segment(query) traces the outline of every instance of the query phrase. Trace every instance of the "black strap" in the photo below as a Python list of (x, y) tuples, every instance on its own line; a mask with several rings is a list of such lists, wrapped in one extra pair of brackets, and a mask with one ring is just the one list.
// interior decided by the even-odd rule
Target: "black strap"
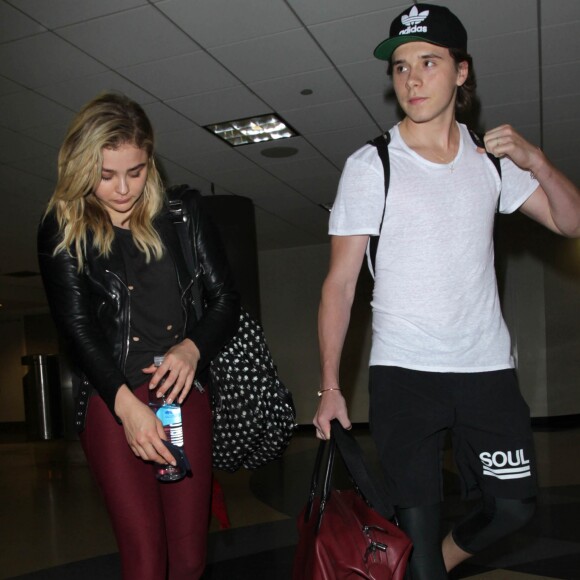
[[(482, 136), (469, 128), (469, 133), (474, 143), (479, 147), (485, 150), (485, 144)], [(496, 169), (501, 180), (502, 177), (501, 164), (500, 158), (497, 157), (490, 153), (486, 151), (487, 156), (493, 164)]]
[[(498, 173), (500, 180), (502, 179), (501, 162), (499, 158), (490, 153), (486, 149), (486, 154), (496, 169)], [(476, 146), (481, 148), (485, 150), (485, 144), (482, 136), (469, 128), (469, 133), (472, 139)], [(500, 209), (501, 189), (498, 198), (496, 208), (496, 213), (498, 213)]]
[(390, 181), (390, 165), (388, 145), (390, 142), (390, 133), (387, 132), (368, 142), (368, 144), (376, 147), (383, 166), (385, 201), (378, 234), (374, 236), (370, 236), (369, 243), (369, 257), (372, 268), (372, 272), (374, 276), (376, 256), (380, 236), (386, 211), (386, 199), (388, 192)]
[[(344, 429), (336, 419), (331, 422), (331, 438), (324, 468), (324, 478), (321, 491), (316, 530), (320, 528), (326, 506), (330, 497), (332, 478), (336, 448), (338, 450), (349, 473), (355, 487), (370, 506), (383, 516), (391, 520), (394, 515), (394, 508), (388, 503), (386, 491), (381, 489), (372, 477), (359, 444), (350, 432)], [(313, 503), (319, 488), (319, 479), (326, 446), (326, 442), (322, 441), (319, 446), (313, 472), (308, 500), (304, 515), (305, 522), (309, 521), (312, 514)]]

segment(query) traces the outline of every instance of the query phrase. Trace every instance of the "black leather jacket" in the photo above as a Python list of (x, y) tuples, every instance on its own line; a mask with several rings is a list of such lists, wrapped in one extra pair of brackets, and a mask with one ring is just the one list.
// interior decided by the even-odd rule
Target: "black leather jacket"
[[(54, 255), (54, 250), (60, 239), (55, 215), (48, 215), (40, 224), (38, 235), (38, 253), (40, 269), (50, 309), (58, 331), (67, 345), (74, 375), (75, 419), (77, 430), (83, 430), (90, 395), (94, 388), (102, 398), (118, 421), (113, 409), (118, 388), (127, 382), (124, 372), (129, 347), (130, 299), (122, 255), (115, 241), (108, 257), (98, 256), (89, 235), (83, 271), (77, 272), (77, 259), (65, 251)], [(196, 345), (201, 355), (196, 376), (200, 374), (236, 330), (239, 317), (239, 297), (235, 289), (221, 241), (215, 227), (203, 210), (200, 193), (189, 191), (187, 205), (191, 222), (189, 229), (201, 269), (204, 309), (203, 317), (198, 321), (195, 314), (192, 290), (193, 280), (185, 260), (176, 229), (168, 210), (164, 210), (154, 221), (154, 225), (175, 266), (186, 320), (183, 338), (190, 338)]]

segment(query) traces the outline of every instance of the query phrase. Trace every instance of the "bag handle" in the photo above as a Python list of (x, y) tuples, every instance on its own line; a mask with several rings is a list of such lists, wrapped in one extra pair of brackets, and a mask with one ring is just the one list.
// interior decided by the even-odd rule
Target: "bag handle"
[[(341, 426), (338, 420), (334, 419), (331, 423), (331, 438), (329, 442), (329, 449), (324, 468), (324, 479), (320, 496), (320, 502), (315, 532), (317, 533), (320, 528), (326, 506), (330, 498), (332, 478), (336, 448), (339, 451), (355, 487), (369, 505), (385, 518), (394, 519), (394, 508), (386, 501), (387, 495), (384, 490), (380, 490), (376, 483), (371, 476), (361, 448), (352, 434)], [(321, 441), (317, 453), (311, 481), (310, 490), (303, 521), (308, 522), (312, 514), (313, 503), (319, 486), (320, 471), (323, 465), (323, 459), (327, 441)]]
[(361, 448), (351, 432), (343, 428), (337, 419), (331, 421), (331, 430), (333, 438), (347, 468), (355, 484), (366, 501), (379, 513), (386, 518), (391, 520), (394, 516), (394, 507), (387, 501), (388, 495), (386, 490), (380, 489), (376, 481), (371, 477), (369, 468)]

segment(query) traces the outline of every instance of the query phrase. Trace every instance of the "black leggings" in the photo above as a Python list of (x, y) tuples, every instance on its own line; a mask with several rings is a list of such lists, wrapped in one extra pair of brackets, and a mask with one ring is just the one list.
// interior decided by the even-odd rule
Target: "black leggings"
[[(535, 511), (535, 497), (522, 500), (497, 498), (490, 496), (484, 496), (480, 505), (451, 530), (455, 543), (464, 551), (474, 555), (508, 534), (522, 527), (531, 519)], [(441, 503), (430, 505), (397, 509), (397, 515), (402, 529), (406, 531), (413, 541), (413, 550), (406, 576), (409, 580), (445, 580), (449, 577), (446, 572), (441, 547), (440, 523)]]

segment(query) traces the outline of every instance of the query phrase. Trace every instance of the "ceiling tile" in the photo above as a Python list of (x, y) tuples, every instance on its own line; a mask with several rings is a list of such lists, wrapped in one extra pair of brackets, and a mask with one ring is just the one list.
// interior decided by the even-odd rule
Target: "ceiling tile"
[(51, 123), (58, 122), (68, 122), (71, 115), (71, 111), (31, 91), (20, 91), (22, 92), (8, 94), (0, 97), (0, 126), (14, 130), (23, 130), (44, 125), (49, 119)]
[(388, 93), (387, 95), (381, 94), (374, 95), (367, 97), (363, 97), (362, 100), (377, 124), (375, 131), (376, 135), (389, 129), (403, 118), (398, 107), (394, 94)]
[[(319, 70), (302, 74), (297, 74), (248, 84), (256, 93), (276, 111), (294, 109), (302, 107), (322, 104), (334, 101), (352, 98), (352, 91), (334, 68)], [(304, 95), (300, 92), (306, 89), (312, 91), (312, 94)]]
[(53, 29), (110, 14), (147, 4), (147, 0), (100, 0), (96, 2), (73, 0), (52, 0), (48, 2), (44, 0), (17, 0), (18, 8), (47, 27)]
[(212, 135), (207, 131), (190, 123), (189, 127), (182, 130), (171, 132), (162, 132), (158, 134), (157, 141), (157, 150), (159, 154), (170, 159), (181, 158), (184, 154), (194, 156), (200, 154), (222, 151), (228, 149), (229, 145)]
[(209, 55), (201, 50), (192, 53), (170, 57), (166, 59), (153, 61), (122, 69), (119, 72), (130, 79), (138, 85), (159, 98), (164, 100), (213, 91), (237, 85), (239, 81)]
[(12, 81), (4, 77), (0, 76), (0, 96), (3, 95), (12, 93), (17, 92), (23, 90), (23, 86)]
[(254, 199), (261, 196), (269, 196), (273, 195), (294, 194), (293, 190), (281, 181), (273, 176), (266, 170), (256, 165), (254, 165), (246, 169), (242, 170), (229, 171), (225, 168), (216, 177), (215, 181), (216, 185), (223, 188), (233, 194), (240, 195), (244, 195)]
[(192, 10), (191, 0), (163, 0), (155, 5), (204, 47), (209, 48), (238, 42), (262, 36), (266, 33), (271, 34), (298, 28), (299, 23), (293, 14), (283, 2), (270, 0), (245, 0), (241, 2), (233, 2), (229, 0), (195, 0), (195, 9)]
[(25, 159), (22, 158), (11, 163), (14, 168), (23, 170), (33, 175), (44, 179), (50, 182), (53, 188), (56, 184), (58, 173), (57, 166), (58, 168), (57, 156), (58, 152), (55, 150), (47, 154), (41, 156), (37, 156)]
[(142, 106), (143, 107), (153, 126), (156, 136), (168, 132), (180, 131), (187, 127), (193, 127), (193, 124), (181, 114), (165, 104), (157, 101)]
[(287, 183), (302, 194), (311, 201), (316, 204), (323, 204), (332, 203), (336, 195), (338, 185), (340, 177), (340, 172), (335, 175), (321, 175), (310, 177), (302, 177), (288, 180)]
[(185, 34), (169, 21), (152, 6), (147, 6), (99, 18), (60, 29), (58, 33), (84, 51), (91, 54), (102, 62), (113, 68), (120, 68), (181, 54), (193, 52), (199, 47)]
[(31, 19), (5, 2), (0, 3), (0, 37), (4, 43), (20, 38), (44, 32), (46, 29), (40, 24)]
[[(6, 211), (0, 213), (0, 215), (8, 216), (13, 220), (23, 216), (30, 216), (33, 212), (28, 210), (37, 209), (36, 214), (31, 218), (38, 223), (41, 216), (42, 209), (47, 202), (52, 193), (53, 183), (49, 180), (37, 176), (20, 169), (5, 165), (0, 165), (0, 191), (5, 209), (10, 207), (11, 203), (14, 208), (26, 209), (26, 211), (18, 211), (14, 212)], [(14, 194), (18, 191), (18, 195)]]
[(23, 134), (48, 145), (58, 150), (60, 147), (64, 138), (68, 126), (72, 118), (72, 111), (69, 117), (63, 118), (56, 122), (32, 127), (22, 130)]
[(392, 87), (391, 79), (386, 75), (387, 66), (385, 62), (373, 58), (373, 59), (341, 66), (338, 67), (348, 83), (351, 86), (355, 93), (362, 97), (379, 94), (383, 94)]
[(409, 1), (393, 0), (358, 0), (354, 2), (351, 0), (334, 0), (331, 2), (314, 2), (311, 0), (288, 0), (289, 3), (297, 13), (301, 20), (308, 25), (315, 24), (337, 20), (359, 15), (364, 14), (377, 12), (381, 13), (381, 19), (386, 7), (391, 9), (392, 15), (389, 20), (384, 20), (385, 26), (385, 31), (388, 31), (388, 27), (392, 18), (401, 12), (405, 7), (409, 5)]
[(19, 132), (16, 132), (0, 127), (0, 163), (11, 164), (18, 160), (26, 160), (43, 155), (54, 154), (54, 161), (56, 166), (56, 149), (38, 141), (30, 138)]
[[(248, 145), (237, 148), (240, 154), (254, 161), (257, 164), (269, 168), (273, 166), (284, 165), (291, 163), (297, 163), (309, 159), (320, 159), (320, 155), (304, 137), (293, 137), (293, 138), (278, 140)], [(264, 156), (262, 153), (268, 150), (277, 148), (279, 147), (285, 147), (297, 149), (295, 155), (288, 158), (280, 158)]]
[(228, 89), (180, 98), (168, 101), (168, 104), (202, 126), (214, 123), (229, 121), (272, 112), (270, 107), (244, 86), (240, 85)]
[(99, 94), (107, 91), (120, 92), (137, 101), (142, 105), (152, 102), (155, 98), (125, 78), (112, 71), (108, 71), (94, 75), (75, 78), (69, 81), (37, 87), (37, 92), (68, 107), (72, 110), (77, 111), (85, 104)]
[(242, 80), (247, 83), (328, 68), (328, 60), (305, 30), (294, 30), (234, 44), (211, 49), (210, 52), (234, 74)]
[(210, 191), (210, 182), (202, 178), (202, 177), (171, 161), (162, 157), (157, 157), (157, 164), (166, 186), (182, 184), (187, 184), (196, 189), (208, 192)]
[(173, 160), (187, 170), (206, 179), (211, 182), (215, 182), (222, 173), (234, 171), (250, 171), (255, 168), (255, 164), (243, 156), (238, 153), (235, 149), (228, 147), (227, 149), (212, 153), (197, 153), (193, 155), (189, 154), (185, 151), (180, 155), (174, 155)]
[[(0, 74), (13, 80), (29, 88), (34, 88), (94, 74), (105, 70), (104, 66), (52, 33), (49, 32), (0, 45)], [(53, 65), (58, 62), (58, 66)]]
[[(310, 29), (332, 62), (337, 66), (369, 60), (372, 56), (375, 47), (388, 36), (388, 30), (391, 20), (399, 11), (388, 10), (377, 13), (365, 14), (310, 27)], [(355, 43), (345, 39), (359, 39)]]
[(476, 0), (446, 0), (445, 5), (461, 19), (468, 33), (468, 51), (472, 51), (471, 42), (476, 39), (493, 37), (513, 34), (514, 32), (525, 31), (536, 28), (537, 22), (537, 0), (488, 0), (484, 2)]
[(289, 111), (281, 111), (282, 116), (300, 133), (305, 136), (335, 129), (340, 129), (363, 125), (373, 121), (368, 112), (358, 100), (351, 99), (345, 101), (329, 103), (312, 107), (306, 107)]
[(316, 134), (310, 136), (309, 141), (327, 158), (333, 163), (342, 169), (348, 156), (364, 145), (367, 141), (377, 136), (380, 132), (374, 124), (369, 124), (362, 126)]

